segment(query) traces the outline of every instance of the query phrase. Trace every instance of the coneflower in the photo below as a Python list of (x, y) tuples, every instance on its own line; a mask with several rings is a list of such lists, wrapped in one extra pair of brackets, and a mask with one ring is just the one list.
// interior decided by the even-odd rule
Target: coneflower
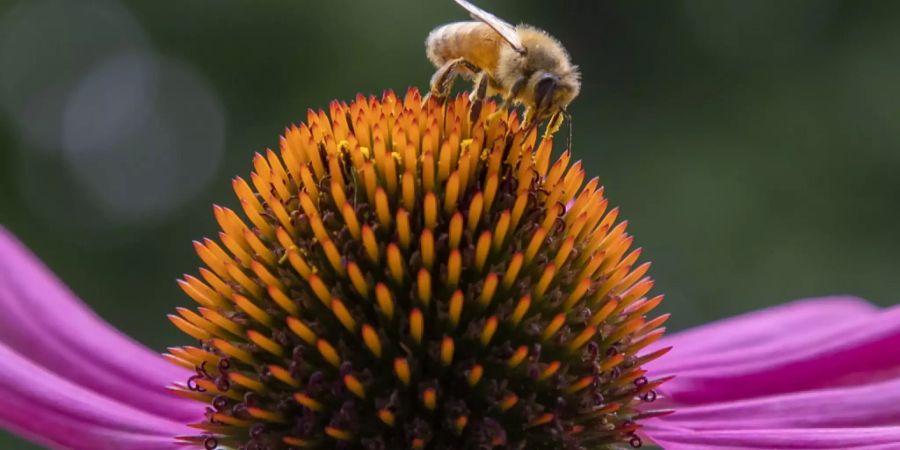
[(463, 95), (442, 105), (433, 100), (423, 105), (419, 92), (411, 89), (402, 100), (389, 91), (380, 99), (359, 96), (349, 104), (333, 101), (328, 111), (308, 112), (307, 121), (286, 131), (279, 151), (255, 155), (250, 179), (234, 178), (233, 186), (247, 221), (227, 207), (214, 207), (220, 239), (194, 243), (205, 267), (179, 281), (184, 291), (200, 305), (196, 310), (181, 308), (169, 319), (199, 344), (171, 349), (167, 357), (195, 373), (172, 390), (206, 404), (206, 419), (192, 425), (201, 431), (181, 439), (213, 449), (221, 445), (247, 450), (304, 449), (600, 449), (622, 444), (640, 447), (640, 419), (664, 413), (647, 409), (663, 379), (648, 379), (642, 366), (667, 351), (640, 352), (663, 335), (665, 315), (647, 319), (663, 297), (648, 297), (653, 283), (615, 208), (610, 208), (596, 177), (585, 184), (585, 173), (567, 152), (553, 162), (553, 138), (520, 126), (518, 116), (487, 102), (478, 122), (469, 123), (469, 99)]
[(797, 301), (664, 337), (660, 328), (666, 316), (647, 318), (661, 297), (647, 297), (652, 283), (614, 209), (609, 209), (597, 181), (588, 181), (567, 152), (551, 164), (551, 140), (521, 128), (517, 117), (489, 103), (475, 125), (467, 123), (467, 99), (423, 105), (414, 90), (402, 102), (393, 95), (332, 104), (329, 113), (310, 113), (306, 124), (287, 131), (280, 152), (256, 156), (250, 181), (233, 180), (246, 220), (227, 208), (214, 208), (223, 230), (218, 241), (196, 243), (206, 267), (179, 283), (201, 306), (195, 311), (181, 308), (171, 321), (198, 341), (197, 345), (171, 349), (167, 361), (122, 334), (90, 311), (12, 234), (0, 229), (0, 427), (56, 450), (318, 449), (405, 450), (610, 449), (653, 443), (667, 450), (849, 449), (884, 450), (900, 449), (900, 307), (881, 309), (852, 296)]

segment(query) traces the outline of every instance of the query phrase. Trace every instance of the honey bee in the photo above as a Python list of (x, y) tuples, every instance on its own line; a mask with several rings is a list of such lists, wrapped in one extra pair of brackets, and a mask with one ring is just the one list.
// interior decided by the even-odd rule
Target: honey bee
[(471, 117), (473, 121), (479, 117), (482, 103), (486, 96), (501, 95), (503, 108), (511, 103), (525, 106), (524, 126), (534, 126), (549, 118), (548, 132), (556, 132), (565, 117), (572, 121), (566, 107), (580, 92), (580, 75), (577, 67), (571, 63), (568, 53), (560, 42), (541, 29), (525, 24), (514, 26), (464, 0), (454, 0), (476, 20), (446, 24), (434, 29), (426, 39), (426, 53), (428, 58), (438, 69), (431, 78), (429, 95), (444, 100), (449, 94), (456, 75), (475, 81), (471, 95), (472, 105)]

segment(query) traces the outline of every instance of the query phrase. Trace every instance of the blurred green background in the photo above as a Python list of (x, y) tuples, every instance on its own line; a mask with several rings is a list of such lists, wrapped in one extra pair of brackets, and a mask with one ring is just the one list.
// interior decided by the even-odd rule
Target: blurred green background
[[(575, 118), (575, 156), (583, 160), (589, 174), (599, 175), (613, 204), (619, 204), (658, 281), (656, 291), (668, 295), (662, 309), (673, 312), (673, 330), (803, 297), (849, 293), (883, 305), (896, 304), (900, 290), (900, 42), (900, 2), (812, 0), (646, 2), (481, 0), (479, 4), (511, 22), (532, 22), (559, 37), (583, 71), (583, 92), (571, 108)], [(12, 230), (103, 317), (156, 350), (186, 341), (164, 317), (176, 306), (189, 303), (173, 279), (198, 267), (190, 241), (216, 232), (210, 204), (235, 205), (229, 177), (249, 174), (252, 153), (275, 145), (284, 126), (304, 118), (306, 109), (326, 107), (329, 100), (413, 85), (425, 88), (433, 69), (424, 57), (423, 39), (435, 25), (467, 18), (450, 0), (312, 1), (0, 1), (0, 223)], [(0, 433), (0, 449), (34, 448)]]

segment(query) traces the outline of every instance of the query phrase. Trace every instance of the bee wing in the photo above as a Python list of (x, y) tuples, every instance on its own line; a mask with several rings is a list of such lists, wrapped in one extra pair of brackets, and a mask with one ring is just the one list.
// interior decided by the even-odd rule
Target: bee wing
[(492, 14), (472, 4), (465, 0), (456, 0), (454, 1), (468, 11), (473, 18), (486, 24), (489, 26), (511, 45), (513, 49), (522, 54), (525, 54), (525, 48), (518, 36), (514, 26)]

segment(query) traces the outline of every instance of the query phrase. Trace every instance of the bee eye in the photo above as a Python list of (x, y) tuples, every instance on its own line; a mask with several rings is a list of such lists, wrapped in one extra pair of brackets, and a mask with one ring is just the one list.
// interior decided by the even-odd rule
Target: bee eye
[(535, 101), (538, 106), (543, 108), (548, 105), (552, 97), (553, 92), (557, 85), (557, 80), (553, 77), (547, 76), (539, 80), (535, 88)]

